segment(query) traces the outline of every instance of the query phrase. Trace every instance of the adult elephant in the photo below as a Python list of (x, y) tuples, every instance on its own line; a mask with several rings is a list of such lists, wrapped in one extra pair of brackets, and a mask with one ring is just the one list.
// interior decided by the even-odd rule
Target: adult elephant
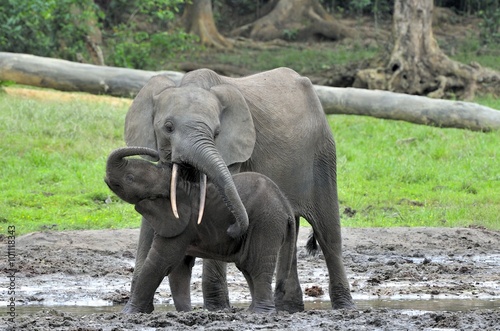
[[(235, 217), (236, 222), (228, 228), (227, 233), (233, 238), (244, 233), (248, 225), (248, 217), (234, 184), (231, 174), (246, 171), (252, 171), (265, 174), (275, 182), (291, 203), (297, 220), (302, 216), (312, 225), (315, 236), (324, 254), (330, 278), (329, 290), (332, 308), (347, 308), (353, 306), (342, 258), (342, 249), (336, 175), (336, 154), (335, 143), (320, 102), (309, 79), (287, 68), (279, 68), (242, 78), (232, 78), (221, 76), (208, 69), (201, 69), (187, 73), (178, 86), (164, 75), (154, 76), (136, 96), (127, 114), (125, 124), (125, 138), (127, 145), (148, 147), (159, 151), (161, 162), (178, 164), (181, 176), (191, 180), (206, 175), (216, 185), (224, 202)], [(203, 287), (205, 308), (212, 310), (229, 308), (225, 264), (205, 259), (203, 269)], [(290, 311), (303, 309), (302, 293), (295, 267), (284, 293), (276, 293), (281, 308)], [(132, 288), (136, 287), (136, 282), (152, 243), (154, 231), (143, 218), (141, 228)], [(294, 264), (296, 268), (296, 253)]]

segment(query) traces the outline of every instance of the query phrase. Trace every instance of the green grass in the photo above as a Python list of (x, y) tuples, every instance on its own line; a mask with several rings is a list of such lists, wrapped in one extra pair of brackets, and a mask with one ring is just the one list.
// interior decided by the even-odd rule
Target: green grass
[(105, 200), (112, 195), (103, 181), (106, 157), (112, 149), (123, 145), (123, 130), (124, 118), (127, 108), (112, 107), (107, 103), (77, 101), (49, 102), (19, 98), (0, 93), (0, 148), (2, 155), (0, 162), (1, 175), (0, 180), (0, 233), (5, 234), (7, 225), (15, 225), (17, 234), (46, 229), (64, 230), (69, 229), (114, 228), (137, 226), (139, 222), (130, 205), (120, 202), (113, 196), (111, 204), (106, 204)]
[(365, 117), (339, 116), (330, 115), (329, 121), (333, 129), (338, 147), (338, 170), (339, 194), (341, 202), (341, 213), (347, 208), (356, 212), (353, 217), (343, 212), (342, 221), (344, 226), (363, 227), (372, 226), (478, 226), (500, 230), (500, 176), (499, 153), (500, 132), (485, 133), (454, 129), (442, 129), (395, 121), (388, 121)]
[[(338, 176), (343, 226), (367, 227), (376, 226), (480, 226), (499, 230), (500, 198), (499, 132), (482, 133), (463, 130), (434, 128), (402, 122), (355, 116), (329, 115), (328, 119), (335, 135), (338, 151)], [(140, 218), (131, 205), (122, 202), (114, 196), (103, 182), (106, 158), (110, 151), (123, 145), (123, 127), (127, 106), (113, 106), (108, 103), (82, 100), (72, 101), (45, 101), (22, 98), (0, 93), (0, 148), (2, 155), (0, 162), (0, 234), (6, 234), (8, 225), (14, 225), (18, 235), (28, 232), (51, 229), (57, 230), (138, 227)], [(483, 104), (500, 109), (500, 101), (490, 97), (477, 99)], [(356, 212), (353, 217), (344, 212), (347, 207)]]
[(500, 70), (500, 63), (499, 59), (500, 53), (500, 45), (493, 43), (489, 44), (486, 46), (482, 46), (479, 41), (478, 38), (471, 35), (470, 38), (466, 38), (464, 42), (457, 45), (457, 53), (450, 57), (455, 60), (466, 64), (470, 64), (471, 62), (475, 62), (479, 64), (483, 67), (486, 67), (498, 71)]

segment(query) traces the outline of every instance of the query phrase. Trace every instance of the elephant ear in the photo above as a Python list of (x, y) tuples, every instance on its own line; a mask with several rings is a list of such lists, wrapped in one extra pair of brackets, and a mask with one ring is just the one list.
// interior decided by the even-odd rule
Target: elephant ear
[(178, 219), (174, 217), (170, 204), (170, 199), (159, 198), (154, 200), (146, 199), (139, 202), (135, 205), (135, 209), (146, 219), (157, 234), (166, 238), (171, 238), (179, 235), (184, 232), (191, 218), (191, 212), (190, 207), (188, 207), (184, 204), (178, 204), (180, 218)]
[(128, 146), (133, 146), (148, 147), (157, 150), (157, 147), (155, 133), (153, 127), (154, 110), (153, 103), (153, 96), (160, 93), (166, 89), (177, 86), (166, 74), (153, 76), (138, 93), (128, 111), (125, 121), (125, 141)]
[(220, 132), (216, 140), (216, 146), (223, 159), (229, 167), (231, 164), (244, 162), (249, 159), (252, 154), (255, 145), (256, 137), (255, 129), (251, 113), (247, 103), (241, 92), (234, 86), (227, 84), (221, 84), (211, 88), (211, 92), (215, 94), (222, 106), (222, 111), (220, 117)]

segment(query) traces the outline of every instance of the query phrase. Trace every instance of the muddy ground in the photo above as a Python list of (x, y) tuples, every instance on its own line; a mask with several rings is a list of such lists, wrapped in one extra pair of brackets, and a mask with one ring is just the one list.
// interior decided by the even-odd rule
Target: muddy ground
[[(384, 330), (500, 330), (500, 233), (482, 229), (462, 228), (441, 228), (343, 229), (344, 247), (344, 259), (354, 299), (357, 303), (357, 309), (332, 311), (328, 306), (328, 281), (326, 267), (321, 254), (315, 257), (308, 256), (303, 247), (309, 230), (302, 227), (299, 240), (299, 273), (306, 303), (306, 312), (293, 314), (281, 313), (266, 315), (250, 314), (244, 310), (250, 298), (243, 276), (231, 265), (229, 269), (230, 298), (236, 307), (227, 312), (209, 312), (202, 309), (200, 278), (201, 274), (200, 261), (196, 263), (192, 281), (193, 313), (178, 313), (173, 311), (168, 282), (161, 285), (155, 297), (156, 311), (150, 314), (122, 315), (119, 310), (127, 299), (133, 268), (138, 229), (96, 231), (42, 232), (25, 235), (16, 239), (16, 312), (15, 323), (9, 323), (7, 314), (2, 314), (0, 328), (23, 330), (154, 330), (158, 329), (179, 330), (287, 330)], [(7, 275), (9, 267), (2, 258), (0, 269)], [(6, 300), (2, 294), (2, 305), (7, 313)], [(6, 237), (0, 239), (6, 248)]]

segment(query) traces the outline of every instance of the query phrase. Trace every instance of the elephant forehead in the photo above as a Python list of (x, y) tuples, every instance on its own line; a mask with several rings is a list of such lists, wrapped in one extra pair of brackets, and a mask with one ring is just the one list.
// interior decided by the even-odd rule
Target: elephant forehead
[(217, 98), (210, 92), (200, 88), (194, 87), (182, 87), (166, 91), (159, 96), (156, 101), (156, 105), (161, 109), (168, 109), (169, 113), (173, 114), (178, 112), (182, 113), (187, 111), (198, 112), (204, 112), (213, 111), (219, 108), (219, 104)]

